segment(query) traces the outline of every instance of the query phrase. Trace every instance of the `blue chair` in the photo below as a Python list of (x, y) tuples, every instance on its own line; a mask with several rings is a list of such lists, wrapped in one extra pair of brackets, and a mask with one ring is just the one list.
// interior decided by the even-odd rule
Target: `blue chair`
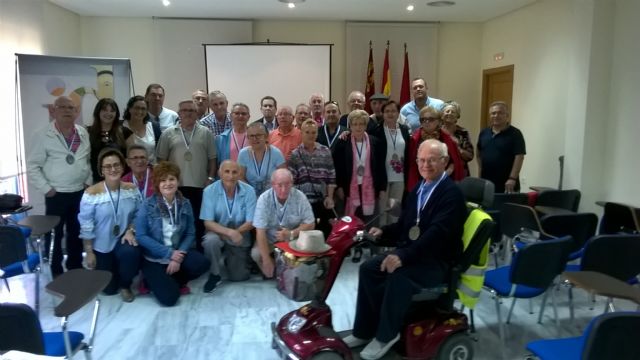
[(47, 291), (65, 298), (54, 310), (55, 315), (63, 318), (61, 332), (42, 332), (38, 317), (30, 307), (24, 304), (0, 304), (0, 351), (17, 350), (37, 354), (51, 356), (65, 356), (71, 359), (76, 352), (84, 349), (86, 357), (90, 358), (99, 310), (99, 299), (95, 302), (89, 340), (83, 343), (85, 337), (82, 333), (68, 330), (68, 317), (92, 300), (105, 288), (111, 278), (111, 272), (96, 270), (74, 269), (63, 274), (47, 285)]
[(581, 336), (568, 338), (536, 340), (528, 343), (526, 349), (542, 360), (606, 360), (610, 359), (623, 360), (635, 360), (640, 359), (640, 347), (637, 342), (640, 331), (640, 312), (618, 312), (605, 314), (594, 318), (589, 324)]
[(557, 214), (544, 216), (540, 220), (541, 226), (544, 232), (550, 236), (557, 237), (570, 235), (574, 242), (569, 256), (569, 260), (575, 260), (581, 257), (584, 251), (584, 248), (588, 240), (595, 235), (596, 230), (598, 223), (598, 216), (592, 213), (575, 213), (571, 214)]
[[(39, 282), (40, 258), (38, 253), (33, 253), (27, 254), (27, 242), (24, 235), (25, 229), (14, 226), (0, 226), (0, 276), (4, 281), (6, 287), (10, 292), (10, 287), (8, 281), (9, 278), (28, 273), (35, 273), (36, 278), (35, 285), (35, 290), (36, 298), (35, 303), (37, 312), (39, 309)], [(29, 229), (26, 230), (30, 233)]]
[[(517, 298), (533, 298), (545, 293), (542, 303), (538, 323), (541, 323), (548, 293), (546, 290), (551, 287), (556, 276), (563, 271), (572, 245), (571, 236), (561, 238), (531, 243), (515, 253), (511, 265), (487, 271), (485, 275), (484, 288), (490, 291), (495, 301), (496, 312), (498, 318), (500, 338), (504, 341), (504, 332), (500, 308), (500, 299), (512, 296), (513, 300), (505, 323), (509, 323)], [(557, 311), (554, 295), (552, 291), (555, 318), (557, 323)]]

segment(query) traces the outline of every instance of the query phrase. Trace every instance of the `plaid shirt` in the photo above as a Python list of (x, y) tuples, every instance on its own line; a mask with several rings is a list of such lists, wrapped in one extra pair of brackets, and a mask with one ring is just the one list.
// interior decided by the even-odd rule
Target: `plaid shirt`
[(211, 113), (204, 117), (200, 120), (200, 124), (206, 127), (216, 136), (220, 135), (223, 132), (231, 127), (231, 123), (230, 114), (227, 112), (224, 123), (220, 123), (216, 118), (214, 113)]

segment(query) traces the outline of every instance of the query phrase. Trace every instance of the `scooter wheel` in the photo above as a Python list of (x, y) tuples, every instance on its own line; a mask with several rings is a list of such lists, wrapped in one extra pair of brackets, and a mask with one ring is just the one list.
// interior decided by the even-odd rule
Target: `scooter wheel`
[(473, 358), (473, 342), (466, 333), (457, 333), (448, 338), (441, 346), (437, 356), (437, 360), (469, 360)]
[(330, 351), (322, 351), (318, 353), (317, 353), (312, 356), (311, 360), (343, 360), (343, 359), (342, 355), (336, 352)]

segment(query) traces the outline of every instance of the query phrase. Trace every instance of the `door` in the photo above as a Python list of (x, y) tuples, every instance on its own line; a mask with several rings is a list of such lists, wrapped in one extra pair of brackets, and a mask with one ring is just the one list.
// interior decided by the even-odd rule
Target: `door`
[(480, 128), (482, 129), (489, 126), (489, 119), (488, 112), (490, 104), (495, 101), (504, 101), (509, 107), (511, 114), (512, 112), (512, 97), (514, 73), (514, 65), (510, 65), (508, 66), (483, 70), (482, 96), (481, 113), (481, 121)]

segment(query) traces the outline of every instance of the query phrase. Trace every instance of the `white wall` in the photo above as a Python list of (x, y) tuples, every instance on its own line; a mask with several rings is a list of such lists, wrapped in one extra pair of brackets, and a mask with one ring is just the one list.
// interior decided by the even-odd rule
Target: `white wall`
[[(75, 14), (52, 4), (47, 1), (35, 0), (1, 0), (0, 5), (0, 70), (0, 116), (2, 127), (0, 134), (1, 153), (0, 162), (0, 178), (16, 175), (19, 170), (16, 148), (16, 132), (15, 121), (16, 115), (15, 60), (14, 53), (59, 55), (78, 54), (80, 46), (80, 18)], [(0, 189), (15, 191), (12, 184), (0, 184)]]

